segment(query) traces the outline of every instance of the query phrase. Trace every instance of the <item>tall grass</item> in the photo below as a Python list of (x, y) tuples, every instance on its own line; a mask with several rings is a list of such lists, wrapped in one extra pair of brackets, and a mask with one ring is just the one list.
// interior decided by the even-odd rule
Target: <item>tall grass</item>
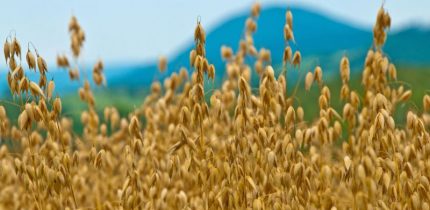
[[(5, 209), (429, 209), (430, 146), (428, 128), (430, 124), (430, 96), (423, 93), (419, 96), (412, 92), (413, 85), (398, 81), (402, 76), (383, 51), (387, 31), (392, 21), (384, 8), (379, 9), (374, 30), (374, 45), (368, 52), (361, 75), (350, 74), (349, 59), (344, 56), (339, 63), (338, 83), (324, 81), (324, 71), (318, 66), (307, 72), (300, 68), (302, 57), (299, 51), (293, 51), (291, 46), (295, 45), (293, 21), (293, 14), (288, 10), (285, 21), (285, 50), (281, 72), (272, 69), (270, 51), (256, 48), (253, 43), (253, 35), (258, 28), (260, 5), (255, 3), (245, 24), (245, 32), (236, 52), (226, 45), (220, 50), (226, 65), (226, 78), (219, 89), (208, 85), (215, 77), (216, 69), (205, 56), (206, 35), (202, 23), (198, 21), (195, 32), (195, 48), (190, 53), (191, 75), (184, 69), (161, 82), (155, 82), (142, 103), (125, 114), (113, 106), (100, 107), (91, 85), (104, 85), (103, 62), (98, 60), (91, 72), (84, 72), (79, 65), (81, 51), (85, 41), (85, 34), (76, 17), (72, 17), (69, 27), (72, 55), (59, 55), (57, 65), (68, 70), (71, 79), (82, 81), (82, 87), (76, 91), (80, 101), (63, 100), (55, 94), (55, 81), (47, 79), (48, 70), (45, 61), (32, 44), (27, 44), (26, 61), (22, 61), (21, 45), (15, 36), (9, 36), (4, 45), (5, 60), (9, 67), (8, 84), (13, 99), (0, 105), (0, 136), (3, 143), (0, 149), (0, 208)], [(79, 120), (73, 121), (63, 107), (75, 103), (83, 105)], [(290, 71), (301, 71), (302, 79), (293, 89), (287, 84)], [(422, 106), (409, 110), (405, 108), (411, 97), (422, 97)], [(40, 81), (31, 81), (25, 73), (39, 70)], [(162, 57), (159, 66), (161, 72), (168, 68), (166, 59)], [(258, 86), (253, 88), (250, 84), (252, 74), (258, 78)], [(256, 58), (253, 64), (245, 62), (248, 57)], [(12, 109), (19, 112), (18, 116), (11, 116)], [(360, 83), (350, 77), (361, 77)]]

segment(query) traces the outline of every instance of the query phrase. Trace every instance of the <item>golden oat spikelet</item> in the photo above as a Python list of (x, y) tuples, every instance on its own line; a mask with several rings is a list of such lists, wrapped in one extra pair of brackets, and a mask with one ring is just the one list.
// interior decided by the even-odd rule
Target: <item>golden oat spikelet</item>
[(26, 92), (28, 92), (29, 85), (29, 81), (28, 78), (24, 77), (20, 80), (19, 84), (19, 88), (18, 86), (19, 91)]
[(33, 96), (42, 96), (40, 97), (45, 98), (45, 96), (42, 90), (39, 86), (39, 85), (34, 82), (31, 81), (29, 86)]
[(284, 26), (284, 39), (287, 41), (293, 41), (294, 43), (294, 35), (292, 30), (289, 26), (288, 24)]
[(261, 10), (261, 6), (259, 2), (255, 2), (252, 6), (251, 11), (251, 15), (253, 18), (257, 18), (260, 14)]
[(18, 124), (20, 129), (23, 130), (27, 128), (29, 123), (29, 118), (28, 114), (25, 110), (19, 115), (18, 120)]
[(261, 50), (260, 48), (259, 55), (259, 59), (261, 59), (261, 61), (268, 62), (272, 61), (271, 60), (271, 54), (270, 50), (263, 48)]
[(397, 72), (396, 68), (394, 64), (390, 64), (388, 68), (390, 78), (393, 80), (397, 80)]
[(349, 82), (350, 76), (350, 68), (349, 59), (345, 56), (343, 56), (340, 63), (340, 70), (341, 78), (344, 83)]
[(286, 15), (286, 22), (290, 29), (292, 30), (293, 28), (293, 16), (291, 10), (287, 10)]
[(312, 72), (308, 72), (305, 77), (305, 90), (309, 91), (313, 83), (314, 79), (314, 74), (313, 76)]
[(47, 90), (47, 98), (48, 100), (52, 98), (52, 95), (55, 89), (55, 84), (53, 80), (52, 80), (48, 83)]
[(317, 66), (314, 71), (314, 80), (320, 85), (322, 85), (323, 72), (320, 66)]
[(190, 51), (189, 59), (190, 63), (190, 66), (193, 67), (194, 67), (195, 62), (197, 55), (197, 53), (195, 49), (194, 49)]
[(105, 80), (103, 74), (99, 72), (95, 71), (93, 71), (93, 80), (96, 85), (101, 85)]
[(344, 164), (347, 171), (349, 170), (352, 164), (352, 162), (349, 156), (345, 156), (344, 159)]
[(70, 17), (69, 26), (69, 31), (78, 30), (79, 28), (79, 26), (76, 16), (72, 15), (71, 19)]
[(245, 23), (246, 27), (246, 31), (250, 33), (254, 33), (257, 29), (257, 25), (255, 21), (251, 18), (248, 18)]
[(223, 45), (222, 47), (221, 45), (221, 55), (224, 60), (228, 60), (232, 58), (233, 54), (233, 50), (229, 47)]
[(165, 71), (167, 68), (167, 58), (165, 56), (161, 56), (159, 59), (158, 66), (158, 68), (161, 73)]
[(403, 102), (407, 102), (405, 101), (409, 100), (412, 95), (412, 91), (410, 90), (405, 91), (400, 97), (399, 100)]
[(195, 42), (201, 42), (199, 43), (205, 44), (206, 39), (206, 35), (204, 30), (200, 22), (200, 20), (198, 20), (196, 28), (195, 27), (194, 38)]
[(62, 105), (61, 100), (58, 96), (54, 101), (53, 104), (53, 108), (54, 112), (58, 114), (58, 115), (61, 114), (62, 110)]
[(301, 53), (298, 51), (297, 50), (294, 54), (294, 55), (292, 59), (292, 65), (296, 67), (298, 67), (296, 66), (300, 67), (301, 61), (302, 60)]
[(21, 60), (21, 47), (19, 41), (15, 38), (14, 38), (11, 44), (12, 49), (12, 53), (13, 51), (12, 55), (11, 55), (12, 57), (14, 52), (14, 54), (16, 54)]
[(11, 53), (10, 44), (6, 38), (6, 40), (4, 44), (3, 51), (4, 49), (4, 56), (7, 63), (10, 57), (11, 57)]
[(37, 64), (40, 74), (44, 75), (47, 71), (47, 69), (48, 71), (46, 62), (41, 56), (37, 55)]
[(208, 78), (212, 80), (213, 82), (215, 78), (215, 66), (212, 64), (210, 64), (208, 68)]
[(36, 70), (36, 59), (33, 53), (28, 49), (26, 56), (26, 60), (29, 68), (30, 69)]
[(427, 93), (423, 98), (423, 107), (426, 112), (430, 111), (430, 97)]
[(290, 46), (286, 46), (288, 47), (285, 47), (283, 57), (283, 63), (285, 64), (291, 61), (292, 57), (293, 57), (292, 50)]

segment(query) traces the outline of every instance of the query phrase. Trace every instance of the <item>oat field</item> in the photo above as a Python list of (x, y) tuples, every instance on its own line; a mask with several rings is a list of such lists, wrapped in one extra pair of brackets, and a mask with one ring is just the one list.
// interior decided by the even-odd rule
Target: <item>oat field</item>
[[(430, 95), (422, 95), (422, 109), (407, 110), (402, 121), (394, 117), (401, 106), (409, 101), (414, 91), (403, 84), (397, 76), (396, 67), (383, 51), (392, 19), (382, 6), (376, 16), (373, 31), (373, 45), (369, 48), (360, 77), (361, 84), (359, 90), (350, 86), (351, 75), (348, 57), (344, 56), (339, 62), (338, 78), (342, 83), (341, 88), (330, 88), (323, 79), (324, 69), (318, 66), (311, 70), (299, 69), (303, 58), (295, 47), (294, 26), (294, 14), (287, 10), (284, 29), (285, 47), (282, 70), (279, 74), (271, 67), (271, 52), (254, 46), (253, 35), (258, 29), (257, 21), (261, 6), (257, 3), (252, 7), (244, 27), (244, 35), (236, 52), (226, 45), (219, 49), (225, 63), (226, 78), (218, 89), (206, 88), (218, 72), (205, 55), (206, 33), (203, 25), (198, 19), (194, 33), (195, 48), (190, 52), (189, 62), (192, 68), (178, 70), (163, 81), (154, 82), (142, 104), (126, 115), (120, 113), (116, 107), (108, 106), (98, 113), (93, 89), (106, 84), (103, 61), (96, 62), (91, 72), (80, 69), (81, 51), (85, 43), (85, 31), (74, 16), (70, 19), (69, 28), (71, 54), (60, 54), (57, 59), (57, 65), (69, 73), (70, 79), (81, 81), (82, 87), (75, 92), (86, 107), (80, 114), (80, 121), (74, 121), (62, 114), (62, 100), (55, 88), (56, 81), (50, 79), (47, 63), (30, 40), (21, 40), (12, 33), (7, 37), (3, 46), (4, 56), (8, 69), (7, 78), (1, 78), (3, 83), (7, 82), (11, 95), (10, 100), (0, 100), (0, 209), (254, 209), (430, 209), (430, 135)], [(316, 103), (318, 110), (304, 110), (299, 89), (305, 91), (318, 90), (319, 94), (312, 103)], [(287, 91), (287, 71), (303, 71), (304, 85), (297, 85), (293, 91)], [(161, 57), (158, 66), (161, 73), (166, 69), (167, 58)], [(26, 74), (31, 71), (37, 72), (40, 80), (32, 81)], [(250, 84), (251, 75), (259, 77), (259, 85), (253, 88)], [(341, 101), (341, 108), (335, 108), (330, 102), (335, 99)], [(9, 113), (19, 111), (19, 116), (13, 119)], [(255, 58), (255, 63), (245, 62), (248, 57)], [(80, 124), (83, 130), (72, 129), (75, 124)]]

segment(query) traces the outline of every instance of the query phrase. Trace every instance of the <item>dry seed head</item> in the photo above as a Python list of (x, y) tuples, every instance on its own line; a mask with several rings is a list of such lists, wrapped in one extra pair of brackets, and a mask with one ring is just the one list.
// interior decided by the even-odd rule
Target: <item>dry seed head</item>
[(327, 98), (323, 95), (320, 95), (319, 100), (319, 105), (320, 109), (324, 110), (328, 108), (328, 102)]
[(252, 6), (251, 13), (252, 17), (256, 18), (257, 17), (260, 15), (261, 7), (261, 6), (259, 2), (255, 2)]
[(360, 102), (359, 96), (358, 95), (355, 91), (351, 91), (350, 94), (350, 100), (352, 105), (357, 108)]
[(53, 109), (55, 113), (60, 114), (61, 114), (62, 108), (62, 106), (61, 99), (57, 97), (54, 101), (53, 105)]
[[(3, 196), (2, 201), (12, 208), (19, 206), (23, 209), (37, 209), (78, 208), (75, 203), (89, 208), (160, 209), (203, 209), (213, 203), (213, 208), (234, 209), (243, 204), (256, 209), (285, 209), (302, 208), (345, 209), (352, 208), (349, 201), (356, 199), (356, 208), (363, 209), (379, 208), (386, 209), (428, 209), (428, 175), (430, 147), (428, 140), (429, 114), (416, 110), (420, 115), (408, 111), (406, 123), (394, 119), (400, 101), (410, 97), (405, 87), (394, 88), (392, 80), (397, 77), (386, 55), (378, 45), (368, 53), (363, 74), (364, 96), (362, 102), (358, 94), (360, 90), (351, 90), (343, 76), (341, 93), (346, 102), (342, 118), (330, 104), (330, 90), (321, 84), (319, 117), (303, 122), (304, 109), (298, 106), (294, 115), (294, 109), (301, 101), (286, 95), (287, 80), (284, 75), (277, 76), (270, 64), (270, 54), (264, 50), (256, 60), (256, 69), (261, 79), (260, 86), (255, 92), (250, 90), (250, 70), (245, 57), (257, 52), (250, 32), (241, 41), (237, 56), (231, 51), (226, 64), (229, 76), (220, 89), (210, 92), (211, 110), (205, 102), (203, 89), (205, 72), (213, 79), (211, 66), (204, 56), (204, 45), (199, 39), (190, 64), (196, 64), (193, 82), (187, 80), (183, 73), (173, 74), (164, 82), (167, 92), (162, 96), (161, 82), (154, 83), (151, 92), (141, 107), (131, 111), (129, 124), (114, 107), (106, 107), (104, 121), (99, 123), (97, 108), (91, 105), (81, 114), (83, 126), (82, 135), (74, 132), (71, 119), (61, 118), (55, 101), (40, 99), (37, 106), (35, 97), (26, 97), (17, 121), (7, 119), (5, 107), (0, 106), (0, 138), (18, 141), (10, 155), (5, 145), (0, 148), (1, 172)], [(38, 96), (24, 72), (13, 45), (7, 44), (11, 52), (5, 54), (10, 70), (7, 77), (9, 86), (15, 96), (29, 89), (34, 96)], [(392, 21), (383, 9), (378, 16), (375, 41), (385, 41), (386, 30)], [(76, 19), (72, 17), (70, 31), (74, 49), (79, 51), (85, 37)], [(95, 100), (87, 80), (79, 91), (80, 97), (87, 103)], [(42, 75), (39, 86), (50, 99), (54, 90), (46, 75)], [(99, 81), (102, 77), (102, 67), (96, 65), (93, 72)], [(312, 76), (313, 81), (321, 82), (322, 74), (316, 69)], [(430, 109), (430, 96), (423, 96), (423, 108)], [(292, 61), (292, 52), (283, 57), (284, 62)], [(88, 188), (85, 180), (91, 180), (96, 187)], [(45, 194), (52, 194), (56, 199), (43, 199)], [(145, 124), (139, 125), (138, 117), (145, 117)], [(142, 177), (140, 172), (147, 172), (154, 176)], [(197, 145), (198, 139), (204, 135), (204, 143)], [(228, 186), (238, 186), (239, 191), (231, 190)], [(341, 149), (334, 144), (342, 140)], [(203, 194), (200, 186), (208, 186)], [(248, 28), (257, 20), (255, 15)], [(281, 121), (283, 111), (286, 124)], [(309, 148), (308, 152), (301, 152), (302, 148)], [(218, 141), (220, 137), (225, 137), (225, 141)], [(343, 128), (348, 131), (342, 136)]]
[(284, 39), (287, 41), (294, 41), (294, 35), (292, 29), (288, 26), (290, 25), (285, 25), (284, 28)]
[(385, 127), (385, 121), (384, 116), (380, 113), (378, 113), (376, 117), (376, 128), (379, 129), (384, 129)]
[(229, 47), (223, 45), (221, 48), (221, 55), (224, 60), (228, 60), (232, 58), (233, 54), (233, 50)]
[(314, 71), (314, 80), (317, 81), (318, 84), (322, 84), (322, 80), (323, 74), (322, 70), (320, 66), (317, 66)]
[(46, 62), (41, 56), (37, 56), (37, 65), (39, 70), (42, 75), (46, 74), (44, 73), (47, 72), (47, 66)]
[(79, 70), (76, 68), (72, 69), (69, 69), (69, 76), (71, 80), (79, 80), (80, 77)]
[(276, 153), (275, 155), (274, 151), (270, 151), (268, 154), (268, 161), (269, 165), (273, 167), (274, 165), (275, 167), (276, 159)]
[(5, 120), (7, 116), (6, 114), (6, 110), (5, 110), (4, 106), (0, 105), (0, 118), (1, 120)]
[(189, 109), (185, 106), (184, 105), (181, 109), (180, 116), (179, 116), (180, 118), (180, 122), (184, 125), (188, 125), (186, 124), (190, 123), (190, 119), (191, 115)]
[(345, 56), (343, 56), (340, 63), (340, 72), (342, 80), (344, 83), (349, 82), (350, 76), (350, 68), (349, 59)]
[(245, 98), (249, 98), (251, 94), (250, 88), (245, 78), (244, 77), (240, 77), (239, 80), (239, 88), (240, 92)]
[(11, 56), (13, 56), (13, 53), (17, 55), (20, 59), (21, 57), (21, 47), (17, 39), (15, 38), (14, 38), (11, 44), (12, 49), (12, 53), (13, 52)]
[(321, 90), (321, 95), (324, 95), (330, 102), (331, 97), (331, 93), (329, 88), (326, 86), (324, 86)]
[(28, 114), (25, 110), (19, 115), (18, 120), (18, 124), (20, 129), (22, 130), (27, 128), (29, 123), (29, 118)]
[(412, 92), (413, 91), (409, 90), (405, 92), (400, 96), (400, 101), (405, 102), (408, 100), (410, 100), (408, 99), (412, 96)]
[(286, 13), (286, 20), (287, 24), (292, 31), (293, 28), (293, 16), (291, 10), (288, 10)]
[(36, 68), (36, 59), (32, 52), (28, 49), (26, 56), (26, 59), (29, 69), (31, 69), (35, 70)]
[(194, 49), (190, 51), (189, 59), (190, 61), (190, 66), (193, 67), (194, 67), (195, 62), (196, 58), (197, 55), (196, 50), (195, 51)]
[(98, 72), (94, 71), (93, 72), (93, 80), (96, 85), (100, 85), (105, 81), (104, 76), (104, 75)]
[(340, 97), (343, 100), (347, 99), (350, 94), (350, 90), (348, 84), (346, 83), (344, 83), (341, 88)]
[(133, 116), (131, 120), (130, 119), (129, 132), (132, 135), (138, 136), (138, 135), (140, 132), (140, 125), (139, 121), (136, 116)]
[(102, 60), (100, 59), (99, 59), (94, 66), (93, 71), (102, 72), (104, 68), (104, 65)]
[(314, 76), (313, 76), (312, 72), (308, 72), (306, 75), (305, 80), (305, 90), (309, 91), (311, 87), (314, 80)]
[(45, 74), (41, 74), (43, 75), (40, 75), (39, 82), (39, 86), (44, 89), (46, 88), (47, 82), (47, 78)]
[(80, 26), (79, 25), (77, 19), (73, 14), (69, 22), (69, 31), (78, 30)]
[(390, 64), (388, 69), (390, 78), (393, 80), (397, 80), (397, 71), (395, 66), (393, 65), (395, 64)]
[(257, 28), (257, 24), (256, 23), (252, 18), (248, 18), (246, 21), (246, 24), (245, 22), (247, 32), (253, 33), (255, 32)]
[(345, 156), (344, 158), (344, 162), (346, 170), (348, 171), (350, 167), (352, 162), (350, 158), (348, 157), (350, 156)]
[(264, 48), (262, 48), (261, 50), (260, 48), (259, 55), (259, 59), (261, 59), (261, 61), (268, 62), (272, 61), (271, 60), (271, 54), (270, 50), (268, 50)]
[(19, 92), (20, 91), (28, 92), (29, 86), (29, 82), (28, 78), (24, 77), (20, 80), (18, 88)]
[(293, 55), (292, 54), (292, 50), (290, 46), (288, 46), (284, 49), (283, 60), (284, 64), (285, 64), (291, 60)]
[(426, 112), (428, 112), (430, 109), (430, 96), (426, 94), (423, 98), (423, 107)]
[(40, 97), (45, 98), (45, 96), (42, 90), (39, 86), (39, 85), (33, 82), (30, 82), (30, 91), (31, 91), (33, 96), (42, 96)]
[(64, 55), (57, 55), (57, 66), (61, 67), (66, 68), (70, 66), (69, 62), (66, 56)]
[(301, 53), (298, 51), (297, 50), (294, 54), (292, 61), (293, 66), (300, 67), (301, 62), (302, 58), (301, 57)]
[(47, 98), (48, 100), (52, 98), (52, 95), (55, 89), (55, 84), (53, 80), (52, 80), (48, 83), (47, 90)]
[(167, 58), (165, 56), (161, 56), (159, 59), (158, 66), (158, 68), (160, 72), (164, 72), (167, 68)]
[(4, 55), (6, 62), (8, 61), (11, 56), (11, 52), (10, 45), (7, 39), (6, 40), (4, 44), (4, 49), (3, 47), (4, 51)]
[(257, 60), (254, 65), (255, 71), (256, 69), (257, 74), (261, 75), (262, 74), (264, 69), (263, 64), (264, 63), (260, 60)]
[(299, 121), (303, 121), (304, 119), (304, 111), (302, 107), (300, 106), (298, 107), (296, 113), (297, 111), (297, 117)]
[(287, 111), (285, 119), (285, 124), (294, 124), (295, 118), (295, 111), (293, 107), (291, 105), (287, 110)]
[(199, 20), (195, 29), (194, 38), (194, 40), (197, 42), (201, 42), (203, 44), (205, 43), (206, 39), (205, 31), (204, 30)]

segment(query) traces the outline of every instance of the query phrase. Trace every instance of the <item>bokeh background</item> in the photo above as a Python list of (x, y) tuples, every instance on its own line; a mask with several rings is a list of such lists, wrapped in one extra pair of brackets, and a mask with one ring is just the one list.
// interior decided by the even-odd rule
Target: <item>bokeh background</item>
[[(79, 102), (76, 89), (82, 84), (68, 80), (68, 72), (56, 67), (56, 56), (63, 53), (70, 54), (70, 40), (67, 28), (71, 15), (75, 15), (86, 33), (83, 53), (79, 62), (80, 68), (90, 74), (92, 67), (98, 59), (104, 60), (107, 83), (105, 87), (95, 88), (97, 106), (115, 105), (122, 113), (126, 113), (142, 103), (152, 81), (159, 81), (183, 67), (189, 69), (189, 52), (193, 45), (193, 34), (197, 19), (199, 16), (207, 34), (207, 42), (206, 47), (208, 60), (216, 66), (216, 80), (212, 87), (216, 87), (224, 76), (224, 64), (220, 55), (220, 46), (225, 45), (237, 49), (239, 40), (243, 34), (244, 24), (254, 0), (231, 1), (227, 0), (208, 1), (192, 0), (182, 1), (94, 0), (90, 1), (86, 0), (43, 0), (35, 1), (1, 1), (2, 9), (0, 13), (0, 38), (14, 32), (26, 51), (28, 41), (34, 43), (40, 54), (46, 58), (49, 66), (49, 77), (55, 79), (57, 93), (63, 96), (65, 114), (78, 119), (80, 110), (85, 105)], [(261, 1), (262, 12), (257, 22), (258, 26), (254, 39), (256, 47), (270, 49), (272, 57), (272, 64), (276, 70), (280, 71), (284, 46), (283, 31), (286, 10), (291, 8), (294, 18), (294, 30), (297, 47), (302, 53), (304, 62), (298, 71), (292, 71), (287, 84), (292, 87), (300, 83), (300, 76), (319, 65), (323, 68), (325, 82), (336, 90), (340, 86), (338, 73), (340, 59), (344, 54), (350, 58), (352, 73), (352, 87), (360, 87), (360, 75), (366, 54), (372, 43), (372, 28), (378, 11), (383, 3), (392, 18), (392, 24), (384, 50), (397, 66), (399, 77), (403, 84), (411, 87), (414, 91), (411, 107), (421, 106), (420, 98), (430, 87), (430, 15), (430, 1), (426, 0), (401, 1), (397, 0), (373, 1), (316, 0), (290, 0), (286, 1)], [(5, 77), (7, 68), (3, 59), (0, 64), (0, 95), (2, 99), (11, 98)], [(318, 94), (316, 90), (309, 93), (302, 91), (304, 108), (316, 104), (311, 100)], [(157, 69), (157, 59), (161, 56), (166, 56), (168, 60), (168, 70), (162, 74)]]

